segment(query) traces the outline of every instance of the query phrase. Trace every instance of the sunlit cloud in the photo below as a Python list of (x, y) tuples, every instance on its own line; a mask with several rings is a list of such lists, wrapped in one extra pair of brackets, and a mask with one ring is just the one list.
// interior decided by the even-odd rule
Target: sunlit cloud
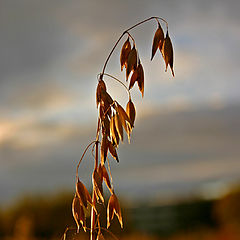
[(14, 89), (12, 93), (8, 98), (8, 102), (9, 106), (20, 109), (19, 111), (23, 110), (40, 111), (46, 111), (52, 109), (52, 110), (59, 109), (63, 109), (70, 106), (76, 100), (76, 96), (68, 91), (64, 89), (60, 86), (50, 81), (48, 83), (46, 80), (46, 84), (38, 86), (39, 85), (27, 87), (27, 86), (21, 89)]
[(13, 134), (14, 130), (15, 130), (13, 125), (7, 121), (1, 121), (0, 124), (0, 144), (6, 139), (8, 139)]
[(10, 120), (0, 123), (0, 150), (1, 152), (1, 147), (6, 148), (6, 147), (14, 150), (24, 149), (28, 149), (52, 145), (55, 145), (62, 141), (72, 138), (76, 135), (78, 136), (86, 131), (86, 127), (83, 125), (77, 125), (70, 123), (65, 122), (47, 121), (37, 119), (29, 117), (30, 118), (23, 118), (16, 121)]

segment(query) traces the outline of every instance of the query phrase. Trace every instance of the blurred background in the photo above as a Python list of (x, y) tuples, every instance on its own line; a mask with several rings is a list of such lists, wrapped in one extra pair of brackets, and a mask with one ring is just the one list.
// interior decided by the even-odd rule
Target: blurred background
[[(113, 225), (114, 230), (121, 239), (208, 239), (240, 239), (240, 125), (239, 64), (240, 50), (239, 46), (240, 38), (240, 2), (236, 0), (183, 0), (113, 1), (105, 0), (97, 1), (67, 0), (34, 1), (26, 0), (0, 0), (0, 214), (0, 239), (60, 239), (65, 227), (74, 224), (71, 214), (71, 203), (74, 191), (75, 167), (84, 149), (95, 137), (97, 114), (95, 102), (96, 76), (102, 69), (105, 60), (115, 42), (124, 30), (142, 20), (151, 16), (161, 16), (169, 22), (169, 32), (174, 48), (174, 65), (176, 77), (172, 77), (169, 70), (165, 73), (163, 60), (159, 52), (150, 63), (152, 40), (157, 27), (155, 21), (148, 22), (132, 31), (145, 71), (145, 96), (143, 100), (136, 86), (133, 90), (133, 100), (137, 109), (137, 118), (130, 146), (126, 141), (119, 148), (120, 163), (111, 160), (111, 166), (115, 190), (120, 199), (123, 210), (125, 228), (122, 232), (117, 223)], [(105, 78), (110, 94), (125, 107), (128, 97), (124, 89), (112, 80)], [(79, 173), (82, 181), (90, 187), (93, 159), (90, 151), (83, 160)], [(123, 80), (125, 75), (120, 71), (119, 54), (124, 38), (110, 60), (106, 72), (114, 75)]]

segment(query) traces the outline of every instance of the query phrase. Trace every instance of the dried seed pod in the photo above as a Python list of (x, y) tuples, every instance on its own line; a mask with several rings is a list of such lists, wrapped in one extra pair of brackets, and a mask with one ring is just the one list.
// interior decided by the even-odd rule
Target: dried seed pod
[(87, 203), (88, 201), (91, 205), (92, 204), (92, 200), (90, 195), (87, 189), (83, 183), (78, 179), (77, 183), (76, 184), (76, 193), (80, 201), (81, 205), (85, 207), (86, 209), (87, 207)]
[(103, 173), (102, 166), (100, 163), (98, 167), (98, 173), (101, 181), (101, 185), (103, 181)]
[(104, 105), (102, 104), (100, 104), (99, 111), (99, 115), (101, 120), (103, 121), (105, 117), (104, 112)]
[(84, 210), (79, 198), (75, 196), (72, 203), (72, 210), (73, 216), (77, 226), (77, 233), (79, 233), (80, 228), (80, 224), (82, 224), (82, 226), (85, 232), (86, 232), (86, 222)]
[(139, 63), (137, 69), (138, 73), (138, 77), (137, 79), (139, 90), (141, 91), (142, 95), (143, 98), (144, 94), (144, 71), (142, 66), (141, 63)]
[(130, 120), (131, 126), (132, 129), (134, 127), (134, 123), (136, 115), (136, 112), (135, 107), (132, 101), (131, 100), (130, 98), (129, 100), (126, 107), (126, 112)]
[(105, 133), (102, 137), (101, 146), (101, 163), (103, 164), (105, 163), (108, 151), (108, 141), (107, 136)]
[(122, 49), (121, 50), (120, 58), (121, 70), (122, 72), (124, 65), (126, 68), (129, 52), (130, 54), (131, 49), (131, 45), (129, 40), (129, 36), (123, 45)]
[(127, 63), (126, 74), (126, 79), (127, 81), (128, 77), (132, 70), (135, 70), (137, 66), (137, 52), (135, 46), (133, 46), (133, 47), (129, 54)]
[(108, 105), (108, 106), (112, 104), (113, 102), (113, 100), (111, 96), (102, 88), (101, 89), (101, 100), (103, 101), (104, 105)]
[(110, 118), (112, 113), (110, 104), (107, 102), (103, 103), (105, 102), (100, 102), (99, 112), (99, 116), (103, 124), (104, 124), (104, 120), (106, 119), (107, 121), (108, 117), (107, 119), (108, 115)]
[(138, 72), (136, 68), (136, 71), (135, 69), (130, 79), (129, 90), (132, 88), (137, 80), (138, 76)]
[(153, 40), (152, 49), (152, 53), (151, 60), (152, 60), (158, 48), (161, 50), (164, 39), (164, 33), (161, 27), (160, 23), (158, 23), (158, 28), (155, 33)]
[(118, 218), (119, 222), (121, 226), (121, 228), (123, 228), (123, 224), (122, 219), (121, 210), (119, 202), (115, 194), (113, 193), (110, 197), (108, 202), (107, 211), (107, 228), (109, 228), (111, 220), (114, 218), (114, 213)]
[(126, 132), (128, 131), (127, 128), (127, 124), (130, 124), (130, 120), (127, 114), (123, 108), (122, 107), (122, 106), (117, 103), (117, 105), (116, 110), (118, 114), (123, 127), (124, 127), (124, 128)]
[(121, 141), (123, 141), (123, 127), (118, 113), (116, 113), (115, 116), (115, 124), (118, 135)]
[(118, 133), (116, 129), (115, 119), (115, 115), (113, 115), (110, 120), (110, 131), (112, 139), (112, 140), (114, 143), (114, 145), (118, 146), (119, 142), (119, 138)]
[(102, 88), (105, 92), (106, 90), (106, 86), (104, 81), (103, 80), (99, 80), (96, 91), (96, 100), (97, 108), (101, 100), (101, 94)]
[(106, 115), (102, 121), (102, 124), (103, 134), (107, 134), (105, 135), (110, 136), (110, 122), (108, 117)]
[(99, 200), (99, 198), (102, 202), (103, 204), (104, 202), (103, 193), (102, 182), (100, 177), (96, 169), (93, 172), (92, 176), (92, 180), (94, 188), (94, 191), (96, 195), (97, 200)]
[(114, 159), (118, 162), (119, 162), (119, 159), (117, 153), (115, 145), (114, 147), (113, 145), (109, 140), (108, 144), (109, 148), (109, 151)]
[(169, 64), (172, 72), (173, 77), (174, 76), (173, 63), (173, 49), (170, 37), (169, 36), (168, 32), (167, 30), (166, 38), (164, 40), (161, 50), (163, 57), (165, 61), (166, 67), (165, 71), (167, 71), (167, 68)]
[(110, 181), (108, 173), (104, 165), (101, 164), (102, 172), (103, 176), (103, 180), (104, 180), (106, 184), (109, 189), (109, 190), (112, 194), (112, 190)]
[(107, 116), (111, 117), (112, 111), (111, 112), (111, 107), (110, 103), (106, 101), (105, 102), (101, 101), (103, 102), (99, 102), (101, 103), (99, 104), (103, 106), (103, 117), (100, 119), (102, 120)]

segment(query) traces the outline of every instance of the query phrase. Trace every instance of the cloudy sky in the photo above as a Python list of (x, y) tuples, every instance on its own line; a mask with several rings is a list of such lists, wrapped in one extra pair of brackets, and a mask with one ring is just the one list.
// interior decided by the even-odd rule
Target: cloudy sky
[[(147, 195), (160, 200), (164, 196), (195, 194), (215, 195), (229, 184), (238, 180), (240, 175), (239, 149), (240, 135), (240, 106), (239, 83), (240, 2), (236, 0), (225, 1), (221, 0), (201, 1), (194, 0), (142, 1), (111, 1), (53, 0), (49, 1), (11, 0), (1, 0), (0, 5), (0, 179), (0, 203), (14, 201), (15, 197), (26, 192), (54, 192), (64, 189), (73, 189), (75, 166), (85, 146), (94, 139), (97, 114), (95, 103), (96, 76), (101, 70), (108, 54), (117, 39), (125, 29), (146, 18), (153, 16), (165, 17), (169, 24), (169, 32), (174, 46), (175, 54), (174, 66), (176, 75), (173, 79), (169, 71), (165, 74), (163, 61), (159, 53), (150, 61), (152, 39), (157, 25), (153, 20), (131, 31), (135, 39), (145, 71), (145, 96), (143, 100), (135, 86), (133, 90), (133, 97), (138, 111), (136, 124), (131, 145), (126, 142), (119, 148), (120, 164), (112, 163), (115, 190), (128, 198), (143, 197)], [(108, 88), (114, 98), (125, 106), (127, 99), (127, 95), (123, 88), (106, 78)], [(120, 45), (109, 62), (106, 71), (124, 80), (124, 74), (120, 72), (119, 59)], [(89, 172), (92, 165), (92, 158), (90, 153), (84, 161), (80, 172), (84, 182), (89, 182)]]

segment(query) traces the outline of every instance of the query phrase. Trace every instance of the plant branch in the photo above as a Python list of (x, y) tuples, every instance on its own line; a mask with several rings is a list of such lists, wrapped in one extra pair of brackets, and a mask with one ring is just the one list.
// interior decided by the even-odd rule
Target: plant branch
[[(64, 234), (62, 235), (61, 240), (66, 240), (66, 235), (68, 231), (72, 230), (76, 230), (76, 227), (67, 227), (65, 230)], [(106, 232), (114, 238), (114, 239), (119, 240), (114, 234), (107, 229), (103, 227), (96, 227), (96, 229), (104, 230)], [(85, 229), (89, 231), (91, 231), (91, 228), (86, 227)]]
[(94, 141), (92, 141), (85, 149), (80, 159), (76, 168), (76, 182), (78, 179), (78, 170), (83, 158), (87, 151), (89, 147), (93, 144), (99, 142), (96, 140)]
[(126, 32), (128, 35), (132, 40), (134, 45), (135, 45), (135, 41), (131, 34), (128, 32)]
[(144, 23), (153, 19), (156, 19), (158, 22), (158, 19), (161, 20), (166, 23), (167, 30), (168, 28), (168, 24), (166, 20), (162, 18), (154, 16), (152, 17), (148, 18), (136, 24), (124, 31), (115, 44), (112, 49), (107, 58), (103, 67), (102, 74), (101, 72), (100, 79), (103, 76), (108, 62), (112, 54), (120, 41), (124, 35), (128, 33), (129, 31), (138, 26)]
[[(91, 227), (90, 238), (91, 240), (95, 240), (96, 239), (95, 228), (95, 220), (96, 214), (93, 206), (97, 207), (96, 206), (96, 194), (94, 190), (94, 185), (93, 183), (92, 199), (92, 205), (93, 205), (91, 209)], [(97, 140), (96, 142), (96, 146), (95, 151), (96, 149), (95, 158), (95, 164), (94, 171), (96, 171), (98, 166), (98, 146), (99, 142)], [(98, 124), (99, 126), (99, 122), (98, 120)]]
[(107, 73), (106, 73), (101, 74), (109, 77), (110, 77), (118, 82), (123, 86), (124, 86), (124, 87), (128, 93), (129, 97), (129, 99), (131, 99), (131, 95), (129, 89), (127, 87), (122, 81), (115, 77)]

